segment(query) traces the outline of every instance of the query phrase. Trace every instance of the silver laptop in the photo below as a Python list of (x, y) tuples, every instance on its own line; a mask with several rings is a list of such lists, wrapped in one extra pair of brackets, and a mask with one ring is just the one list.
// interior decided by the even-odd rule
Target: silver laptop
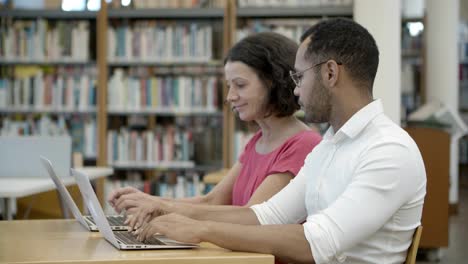
[(174, 249), (195, 248), (199, 245), (193, 244), (183, 243), (173, 240), (161, 235), (156, 235), (149, 241), (142, 242), (138, 241), (132, 233), (128, 232), (112, 232), (108, 222), (107, 222), (103, 211), (101, 207), (87, 175), (81, 172), (71, 169), (71, 173), (75, 178), (84, 200), (91, 214), (95, 220), (100, 231), (108, 242), (118, 249), (126, 250), (141, 249)]
[[(64, 209), (68, 208), (72, 213), (76, 220), (80, 222), (84, 227), (91, 231), (98, 231), (98, 228), (95, 222), (91, 216), (83, 216), (60, 178), (57, 175), (51, 161), (44, 157), (40, 155), (40, 159), (43, 165), (46, 169), (50, 177), (53, 181), (56, 186), (62, 201), (65, 204)], [(129, 228), (124, 224), (125, 216), (117, 215), (113, 215), (111, 216), (107, 216), (107, 219), (110, 224), (112, 230), (118, 231), (122, 230), (126, 230)]]

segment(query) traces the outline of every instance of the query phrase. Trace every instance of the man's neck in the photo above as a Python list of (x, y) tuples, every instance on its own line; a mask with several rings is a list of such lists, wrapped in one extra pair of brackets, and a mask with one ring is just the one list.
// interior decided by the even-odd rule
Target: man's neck
[(329, 123), (332, 127), (335, 134), (353, 115), (373, 101), (371, 96), (364, 95), (356, 93), (355, 94), (349, 93), (344, 96), (338, 96), (332, 99), (332, 107), (330, 119)]

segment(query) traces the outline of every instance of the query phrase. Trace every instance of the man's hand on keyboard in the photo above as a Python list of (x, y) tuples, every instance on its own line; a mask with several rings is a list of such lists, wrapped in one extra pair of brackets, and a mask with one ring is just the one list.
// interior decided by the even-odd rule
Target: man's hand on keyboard
[(169, 214), (158, 217), (156, 217), (135, 231), (138, 241), (144, 241), (152, 237), (156, 234), (161, 234), (171, 239), (186, 243), (200, 243), (202, 238), (202, 233), (206, 231), (206, 221), (200, 221), (189, 218), (185, 216), (174, 213)]

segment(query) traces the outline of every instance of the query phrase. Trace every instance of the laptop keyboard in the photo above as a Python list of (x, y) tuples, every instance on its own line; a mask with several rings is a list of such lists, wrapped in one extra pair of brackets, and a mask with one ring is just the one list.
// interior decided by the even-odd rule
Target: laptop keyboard
[[(124, 223), (126, 219), (126, 217), (124, 216), (117, 215), (115, 216), (106, 216), (106, 218), (108, 221), (110, 226), (127, 226)], [(95, 226), (96, 224), (92, 216), (86, 216)]]
[(115, 235), (123, 242), (128, 245), (144, 244), (161, 245), (165, 245), (165, 243), (161, 242), (159, 239), (155, 238), (154, 237), (143, 242), (138, 241), (135, 236), (132, 233), (124, 231), (120, 231), (122, 232), (114, 232)]
[(126, 216), (107, 216), (107, 219), (110, 225), (113, 226), (127, 226), (124, 223), (126, 218), (124, 217)]

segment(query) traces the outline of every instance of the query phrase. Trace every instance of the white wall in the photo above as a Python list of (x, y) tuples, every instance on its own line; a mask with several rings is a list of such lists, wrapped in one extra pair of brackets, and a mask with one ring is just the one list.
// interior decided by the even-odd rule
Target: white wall
[[(426, 0), (426, 10), (427, 14), (425, 30), (426, 38), (426, 59), (427, 63), (426, 70), (426, 102), (434, 101), (442, 103), (454, 113), (458, 113), (459, 97), (458, 45), (459, 7), (459, 0), (447, 0), (443, 1), (437, 0)], [(449, 202), (453, 204), (458, 202), (458, 179), (459, 175), (458, 171), (459, 151), (457, 138), (452, 138), (450, 156), (450, 183)]]
[(401, 15), (400, 0), (355, 0), (353, 13), (355, 21), (366, 27), (376, 40), (380, 53), (380, 60), (377, 75), (374, 84), (374, 98), (378, 98), (382, 99), (384, 106), (384, 111), (395, 123), (400, 124), (401, 112)]

